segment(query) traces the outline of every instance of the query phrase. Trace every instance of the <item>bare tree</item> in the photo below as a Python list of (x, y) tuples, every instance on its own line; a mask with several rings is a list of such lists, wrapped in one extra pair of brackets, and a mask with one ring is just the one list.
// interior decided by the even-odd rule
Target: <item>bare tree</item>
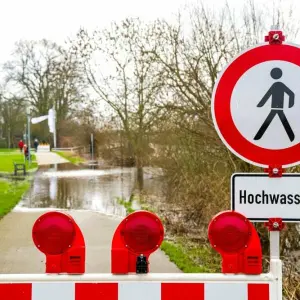
[(24, 107), (24, 103), (23, 99), (19, 99), (13, 96), (9, 96), (1, 94), (0, 103), (0, 119), (2, 119), (2, 132), (7, 141), (7, 147), (16, 147), (16, 142), (15, 137), (17, 136), (20, 138), (22, 138), (24, 130), (24, 126), (26, 122), (26, 117), (24, 111), (25, 111)]
[(70, 114), (83, 99), (83, 95), (84, 81), (80, 67), (74, 56), (70, 52), (54, 43), (46, 40), (40, 41), (21, 41), (16, 44), (16, 48), (13, 54), (13, 59), (4, 65), (4, 70), (6, 74), (6, 82), (9, 86), (11, 90), (16, 96), (21, 97), (31, 106), (37, 115), (47, 114), (49, 109), (53, 107), (56, 109), (58, 122), (70, 116)]
[[(143, 168), (147, 151), (148, 143), (147, 137), (151, 131), (156, 119), (160, 114), (160, 109), (156, 108), (155, 104), (163, 86), (162, 73), (162, 69), (157, 61), (145, 54), (146, 47), (150, 45), (155, 46), (156, 42), (155, 25), (146, 27), (139, 19), (127, 19), (119, 24), (114, 22), (110, 28), (102, 31), (95, 31), (90, 35), (86, 30), (81, 30), (78, 35), (78, 39), (74, 45), (74, 48), (80, 56), (84, 58), (85, 69), (88, 80), (91, 86), (96, 93), (99, 99), (108, 104), (113, 111), (119, 118), (133, 154), (135, 158), (140, 186), (142, 187), (143, 183)], [(104, 69), (100, 63), (109, 62), (108, 69)], [(94, 59), (97, 55), (98, 63)]]

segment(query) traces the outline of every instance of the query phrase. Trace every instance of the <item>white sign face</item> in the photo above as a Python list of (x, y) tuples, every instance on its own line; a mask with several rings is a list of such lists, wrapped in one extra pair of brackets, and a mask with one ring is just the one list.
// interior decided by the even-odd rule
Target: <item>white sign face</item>
[(232, 210), (239, 212), (252, 221), (267, 221), (271, 218), (281, 218), (286, 222), (300, 222), (300, 174), (283, 174), (282, 177), (270, 178), (268, 174), (260, 173), (237, 173), (232, 175), (231, 180), (231, 206)]
[(268, 149), (284, 149), (300, 143), (300, 119), (299, 115), (300, 109), (300, 86), (299, 82), (300, 74), (300, 67), (295, 64), (286, 61), (272, 60), (255, 65), (242, 75), (236, 84), (233, 90), (231, 100), (231, 112), (234, 124), (240, 133), (250, 142), (260, 147)]

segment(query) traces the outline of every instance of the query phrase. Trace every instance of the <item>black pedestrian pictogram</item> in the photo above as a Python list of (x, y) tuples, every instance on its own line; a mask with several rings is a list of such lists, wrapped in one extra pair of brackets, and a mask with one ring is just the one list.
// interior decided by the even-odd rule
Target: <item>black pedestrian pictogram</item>
[[(289, 108), (293, 107), (294, 105), (295, 94), (284, 84), (281, 82), (275, 82), (270, 88), (258, 104), (257, 107), (261, 107), (264, 106), (268, 99), (272, 97), (271, 107), (271, 111), (257, 133), (254, 138), (254, 140), (259, 140), (263, 135), (271, 123), (274, 118), (277, 114), (280, 119), (290, 140), (293, 141), (295, 137), (294, 133), (283, 111), (284, 107), (284, 98), (285, 92), (289, 97)], [(282, 76), (282, 70), (279, 68), (273, 68), (270, 74), (273, 79), (280, 79)]]

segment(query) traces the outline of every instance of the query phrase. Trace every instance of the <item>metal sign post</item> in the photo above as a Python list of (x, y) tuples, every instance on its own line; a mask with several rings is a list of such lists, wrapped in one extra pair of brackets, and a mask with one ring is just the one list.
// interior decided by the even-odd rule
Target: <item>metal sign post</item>
[(53, 109), (53, 120), (54, 130), (53, 134), (54, 142), (54, 148), (58, 147), (57, 146), (57, 142), (56, 129), (56, 112), (54, 108)]
[(91, 136), (91, 160), (94, 161), (94, 137), (92, 133)]
[(31, 141), (30, 130), (31, 132), (30, 125), (31, 121), (30, 114), (31, 110), (30, 107), (27, 107), (27, 122), (28, 138), (28, 161), (30, 166), (31, 164)]
[(277, 274), (277, 289), (276, 293), (278, 294), (278, 299), (282, 300), (282, 262), (280, 258), (280, 232), (284, 228), (284, 224), (280, 218), (270, 218), (268, 222), (265, 223), (265, 225), (268, 229), (269, 231), (270, 247), (270, 272), (274, 274)]

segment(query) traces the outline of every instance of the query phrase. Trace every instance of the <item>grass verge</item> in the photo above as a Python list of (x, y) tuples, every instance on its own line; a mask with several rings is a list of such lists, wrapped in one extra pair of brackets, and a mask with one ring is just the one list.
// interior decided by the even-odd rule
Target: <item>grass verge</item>
[(71, 152), (64, 152), (58, 151), (54, 151), (54, 153), (55, 153), (69, 161), (71, 163), (77, 165), (84, 162), (84, 159), (77, 155)]
[(21, 152), (17, 149), (12, 149), (2, 148), (1, 147), (0, 152), (12, 152), (16, 153), (17, 152)]
[(220, 271), (220, 261), (208, 246), (202, 245), (198, 245), (191, 243), (185, 238), (177, 238), (176, 242), (164, 241), (160, 247), (174, 264), (181, 270), (185, 273), (215, 273)]
[(8, 149), (1, 149), (0, 152), (0, 172), (6, 173), (10, 173), (14, 171), (14, 167), (13, 162), (20, 163), (24, 163), (24, 161), (26, 166), (26, 170), (32, 170), (36, 168), (37, 168), (37, 164), (35, 155), (33, 153), (32, 156), (32, 161), (30, 165), (30, 167), (28, 162), (27, 160), (25, 163), (24, 157), (24, 154), (20, 152)]
[[(221, 261), (219, 255), (211, 249), (210, 245), (203, 244), (203, 245), (191, 242), (185, 237), (175, 237), (173, 241), (164, 240), (161, 245), (160, 249), (169, 257), (170, 261), (174, 263), (177, 267), (185, 273), (213, 273), (220, 272), (220, 265)], [(118, 203), (124, 206), (128, 215), (136, 210), (132, 208), (132, 203), (134, 199), (134, 195), (127, 201), (118, 197)], [(141, 209), (149, 211), (155, 213), (155, 211), (146, 204), (141, 204)]]
[(10, 212), (21, 199), (25, 192), (30, 188), (30, 184), (29, 180), (21, 181), (12, 181), (0, 180), (0, 218), (1, 218), (5, 215)]
[(117, 198), (117, 203), (123, 206), (124, 206), (124, 207), (126, 210), (127, 214), (129, 214), (135, 211), (132, 207), (132, 199), (133, 201), (132, 197), (128, 200), (130, 201), (127, 201), (121, 198)]

